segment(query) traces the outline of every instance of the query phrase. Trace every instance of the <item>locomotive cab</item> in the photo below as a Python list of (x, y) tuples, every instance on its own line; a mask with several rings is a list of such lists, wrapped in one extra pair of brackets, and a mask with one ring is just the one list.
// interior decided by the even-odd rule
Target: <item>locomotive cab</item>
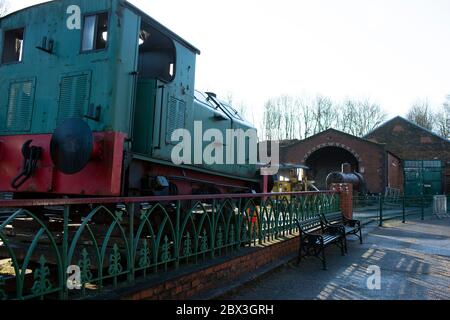
[[(195, 121), (201, 121), (205, 129), (214, 128), (225, 134), (226, 129), (248, 129), (254, 127), (242, 119), (230, 107), (208, 95), (205, 102), (197, 98), (194, 88), (196, 56), (200, 51), (125, 0), (56, 0), (23, 9), (0, 19), (0, 192), (64, 195), (113, 196), (129, 194), (130, 189), (137, 194), (164, 194), (191, 193), (194, 189), (212, 188), (216, 191), (248, 191), (259, 181), (255, 177), (256, 167), (248, 163), (228, 166), (192, 163), (180, 166), (173, 163), (171, 153), (177, 142), (172, 140), (172, 133), (177, 129), (185, 129), (193, 133)], [(251, 155), (245, 154), (246, 161)]]
[[(19, 193), (42, 193), (88, 195), (119, 195), (121, 188), (121, 171), (125, 139), (129, 136), (133, 90), (132, 72), (136, 70), (134, 53), (137, 49), (139, 18), (128, 9), (125, 1), (89, 1), (83, 0), (73, 1), (59, 0), (40, 4), (12, 13), (0, 20), (0, 48), (1, 52), (0, 79), (0, 191)], [(133, 29), (136, 37), (128, 36)]]

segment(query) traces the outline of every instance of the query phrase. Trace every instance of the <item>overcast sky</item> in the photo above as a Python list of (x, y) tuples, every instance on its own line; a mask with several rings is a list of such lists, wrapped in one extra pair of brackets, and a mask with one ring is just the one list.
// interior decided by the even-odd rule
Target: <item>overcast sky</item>
[[(202, 53), (197, 60), (197, 89), (216, 92), (220, 94), (233, 93), (234, 99), (246, 103), (258, 122), (265, 99), (282, 94), (324, 94), (337, 101), (348, 97), (368, 97), (377, 102), (392, 116), (405, 114), (409, 106), (418, 98), (428, 98), (433, 105), (440, 105), (450, 92), (450, 0), (250, 0), (131, 0), (134, 4), (200, 49)], [(44, 1), (29, 0), (16, 1), (11, 1), (13, 9)]]

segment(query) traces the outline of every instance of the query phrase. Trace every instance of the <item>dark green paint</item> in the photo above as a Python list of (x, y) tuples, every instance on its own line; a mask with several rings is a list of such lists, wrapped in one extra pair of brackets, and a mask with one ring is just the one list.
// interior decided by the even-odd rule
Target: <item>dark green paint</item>
[(404, 172), (405, 194), (407, 196), (414, 196), (423, 195), (425, 196), (438, 195), (442, 194), (443, 176), (443, 166), (442, 161), (436, 160), (432, 161), (426, 160), (419, 160), (415, 161), (404, 161)]

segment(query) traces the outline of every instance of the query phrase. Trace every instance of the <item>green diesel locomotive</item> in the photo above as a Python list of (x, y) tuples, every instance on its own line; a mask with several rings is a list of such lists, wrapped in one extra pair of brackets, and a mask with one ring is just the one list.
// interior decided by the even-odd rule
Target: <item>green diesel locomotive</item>
[(246, 154), (237, 154), (237, 136), (232, 136), (233, 141), (194, 141), (191, 145), (192, 157), (198, 156), (198, 142), (202, 150), (211, 143), (221, 144), (226, 151), (222, 157), (235, 161), (240, 155), (245, 162), (232, 161), (226, 164), (186, 161), (180, 164), (173, 161), (173, 150), (179, 141), (173, 140), (173, 133), (179, 128), (195, 134), (195, 124), (200, 124), (203, 131), (210, 129), (219, 130), (225, 138), (227, 130), (246, 132), (254, 130), (253, 126), (242, 118), (232, 107), (217, 98), (215, 94), (195, 91), (195, 74), (196, 60), (199, 50), (125, 0), (55, 0), (20, 10), (0, 19), (0, 192), (8, 192), (20, 197), (41, 196), (109, 196), (229, 193), (260, 191), (260, 184), (255, 163), (251, 163), (251, 136), (245, 134)]

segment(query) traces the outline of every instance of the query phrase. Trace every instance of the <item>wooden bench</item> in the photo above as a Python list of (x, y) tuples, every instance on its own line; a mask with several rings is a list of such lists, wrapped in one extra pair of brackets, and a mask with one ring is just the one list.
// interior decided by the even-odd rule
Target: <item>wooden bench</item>
[(306, 220), (300, 221), (296, 218), (295, 221), (300, 233), (300, 244), (298, 254), (298, 263), (300, 263), (303, 256), (314, 256), (322, 261), (323, 269), (326, 270), (327, 268), (325, 253), (325, 248), (328, 246), (333, 244), (338, 246), (341, 250), (341, 254), (344, 255), (345, 251), (344, 237), (339, 226), (326, 226), (324, 225), (319, 215)]
[(347, 235), (356, 235), (359, 239), (361, 244), (363, 243), (361, 226), (361, 222), (358, 220), (349, 219), (345, 217), (339, 212), (326, 215), (322, 213), (320, 215), (322, 222), (325, 226), (329, 226), (340, 227), (342, 234), (344, 238), (345, 252), (348, 253), (347, 246)]

